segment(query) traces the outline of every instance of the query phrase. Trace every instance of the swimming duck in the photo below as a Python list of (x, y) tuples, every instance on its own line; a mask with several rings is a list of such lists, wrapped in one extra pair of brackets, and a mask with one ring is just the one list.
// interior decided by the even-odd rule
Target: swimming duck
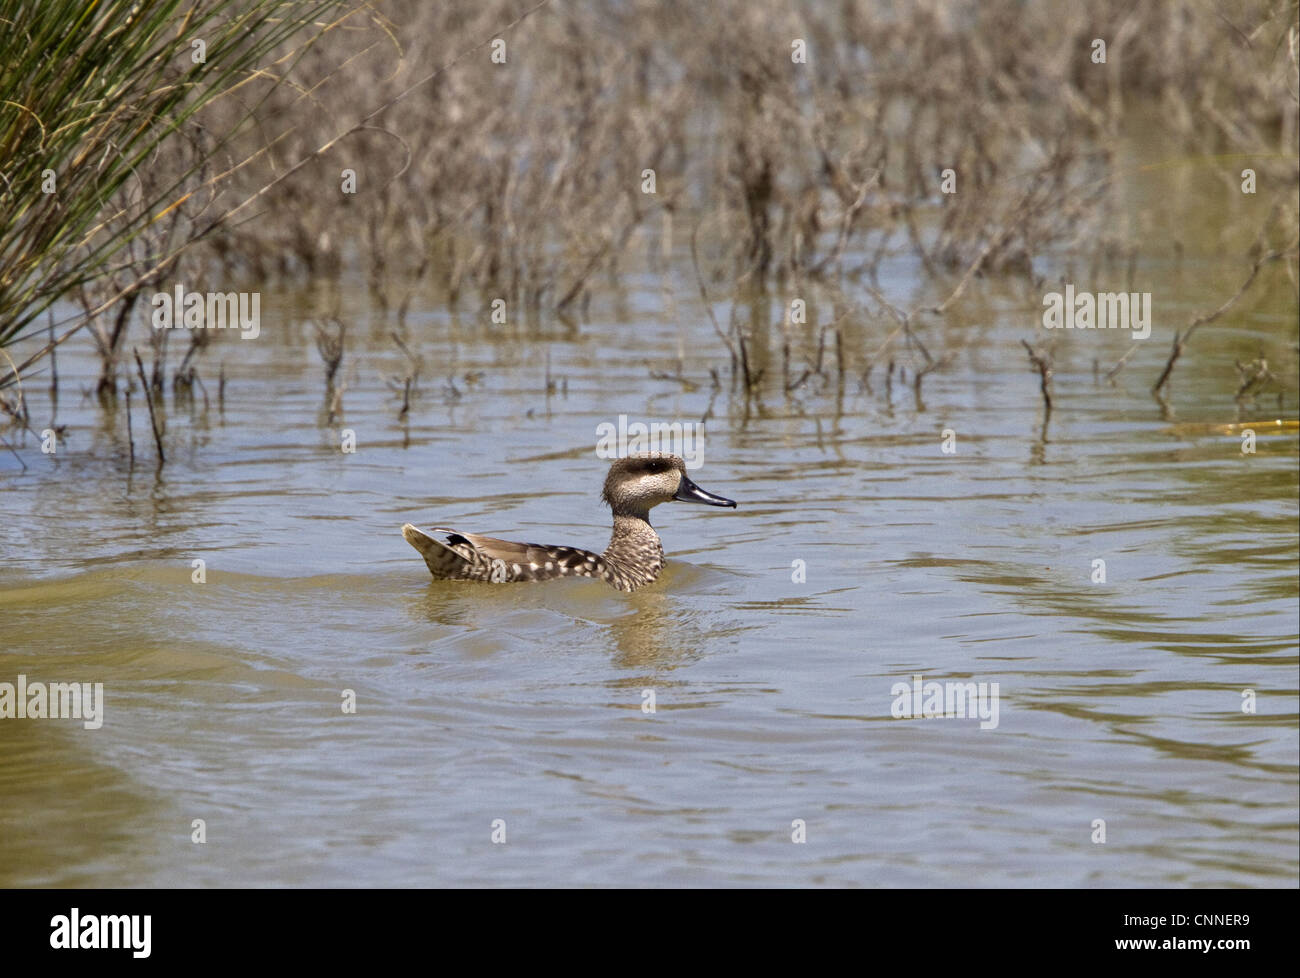
[(672, 454), (646, 453), (619, 458), (611, 466), (600, 497), (613, 512), (613, 532), (608, 547), (600, 554), (578, 548), (513, 542), (441, 527), (430, 528), (447, 536), (444, 542), (408, 523), (402, 527), (403, 538), (422, 554), (434, 579), (510, 582), (539, 581), (562, 577), (600, 577), (615, 588), (630, 592), (656, 579), (665, 563), (663, 547), (649, 520), (649, 510), (657, 504), (674, 500), (735, 508), (735, 501), (704, 491), (687, 476), (683, 459)]

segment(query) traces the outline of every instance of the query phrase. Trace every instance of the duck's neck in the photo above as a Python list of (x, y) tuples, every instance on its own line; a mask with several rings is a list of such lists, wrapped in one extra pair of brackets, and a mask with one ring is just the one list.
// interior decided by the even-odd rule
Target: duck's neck
[(606, 565), (606, 576), (614, 586), (624, 590), (630, 590), (655, 580), (664, 565), (664, 553), (660, 539), (648, 521), (648, 512), (640, 513), (616, 513), (610, 543), (602, 555)]

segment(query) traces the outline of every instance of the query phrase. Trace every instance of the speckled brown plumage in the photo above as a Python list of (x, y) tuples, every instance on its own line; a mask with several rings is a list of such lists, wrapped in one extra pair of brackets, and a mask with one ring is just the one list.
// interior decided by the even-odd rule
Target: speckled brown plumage
[(421, 553), (434, 579), (487, 581), (499, 583), (539, 581), (562, 577), (598, 577), (620, 590), (629, 592), (655, 580), (666, 562), (661, 542), (649, 521), (649, 508), (672, 499), (735, 508), (735, 502), (702, 490), (687, 477), (682, 458), (665, 454), (632, 455), (614, 462), (604, 484), (601, 497), (613, 510), (613, 530), (608, 548), (600, 554), (578, 548), (519, 543), (437, 526), (431, 531), (446, 534), (444, 542), (408, 523), (402, 529), (405, 540)]

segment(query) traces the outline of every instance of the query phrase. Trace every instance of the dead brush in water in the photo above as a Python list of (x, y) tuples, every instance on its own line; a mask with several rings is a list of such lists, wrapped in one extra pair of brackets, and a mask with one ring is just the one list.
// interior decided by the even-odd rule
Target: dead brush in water
[(325, 382), (324, 407), (327, 423), (331, 423), (342, 412), (342, 396), (346, 388), (346, 384), (336, 385), (336, 377), (342, 363), (345, 351), (346, 324), (334, 315), (324, 320), (312, 322), (316, 348), (324, 366)]
[[(372, 48), (313, 92), (314, 122), (274, 149), (282, 166), (352, 116), (358, 86), (381, 100), (434, 62), (456, 63), (311, 165), (311, 174), (276, 189), (290, 222), (240, 228), (238, 254), (292, 256), (287, 267), (310, 269), (338, 260), (346, 226), (365, 228), (358, 251), (379, 308), (410, 303), (412, 281), (455, 311), (467, 304), (481, 316), (501, 299), (513, 332), (582, 310), (600, 278), (611, 280), (644, 248), (652, 265), (673, 253), (675, 227), (687, 222), (701, 296), (807, 293), (817, 281), (845, 293), (854, 282), (872, 289), (883, 260), (913, 255), (946, 299), (927, 310), (942, 317), (972, 278), (996, 273), (1031, 281), (1035, 261), (1064, 253), (1130, 270), (1138, 259), (1113, 192), (1113, 139), (1135, 101), (1158, 102), (1173, 119), (1213, 110), (1225, 149), (1269, 150), (1293, 128), (1294, 104), (1285, 69), (1294, 64), (1295, 10), (1251, 4), (1233, 21), (1208, 11), (1129, 6), (1114, 0), (1084, 13), (1065, 3), (912, 4), (879, 18), (870, 3), (792, 11), (784, 3), (735, 1), (697, 11), (675, 6), (576, 4), (541, 10), (501, 35), (501, 63), (481, 44), (519, 8), (492, 2), (470, 13), (409, 3), (390, 4)], [(875, 360), (907, 358), (886, 380), (906, 376), (919, 400), (921, 381), (951, 358), (950, 350), (931, 350), (910, 318), (872, 354), (849, 306), (819, 328), (803, 366), (781, 321), (753, 299), (711, 326), (728, 351), (732, 385), (747, 401), (777, 373), (787, 394), (847, 373), (868, 374)], [(334, 185), (343, 165), (363, 176), (365, 193), (343, 195), (302, 189)], [(1203, 58), (1194, 73), (1181, 69), (1170, 47), (1193, 38)], [(1096, 61), (1097, 23), (1111, 24), (1104, 61)], [(1227, 92), (1251, 95), (1250, 108), (1238, 117)], [(325, 64), (342, 34), (308, 56)], [(432, 37), (440, 38), (437, 56), (421, 56)], [(389, 298), (397, 283), (407, 291), (398, 304)]]
[[(1250, 0), (1229, 14), (1204, 6), (1016, 2), (812, 5), (798, 10), (776, 0), (725, 0), (717, 4), (606, 3), (441, 5), (401, 1), (361, 8), (307, 49), (294, 49), (297, 86), (272, 89), (259, 101), (213, 103), (204, 114), (205, 132), (219, 133), (234, 197), (276, 216), (211, 232), (199, 213), (228, 207), (230, 197), (194, 201), (176, 232), (180, 243), (202, 238), (195, 259), (261, 277), (334, 276), (356, 259), (379, 310), (403, 316), (414, 295), (478, 317), (501, 301), (508, 314), (499, 339), (534, 335), (553, 317), (571, 322), (601, 290), (617, 292), (644, 255), (650, 265), (677, 260), (690, 228), (702, 294), (752, 297), (713, 327), (729, 353), (733, 384), (748, 400), (778, 375), (787, 394), (851, 374), (867, 375), (874, 363), (906, 359), (913, 390), (949, 356), (911, 321), (878, 348), (850, 303), (821, 323), (806, 350), (763, 305), (763, 294), (876, 288), (884, 261), (914, 259), (939, 296), (982, 274), (1030, 281), (1037, 261), (1061, 256), (1133, 269), (1138, 254), (1112, 188), (1117, 165), (1111, 146), (1135, 106), (1154, 105), (1190, 146), (1209, 119), (1219, 154), (1249, 154), (1275, 183), (1295, 185), (1297, 7)], [(135, 299), (121, 287), (97, 304), (108, 373), (124, 347), (116, 316)], [(200, 131), (186, 130), (193, 162), (213, 156)], [(169, 200), (147, 191), (138, 203)]]
[[(491, 2), (472, 11), (411, 3), (389, 4), (371, 48), (311, 91), (315, 111), (265, 158), (268, 173), (312, 151), (353, 118), (359, 89), (379, 104), (428, 68), (464, 51), (454, 65), (267, 194), (269, 205), (288, 220), (239, 227), (224, 254), (264, 272), (334, 268), (351, 237), (380, 308), (401, 305), (393, 289), (413, 277), (454, 307), (472, 290), (481, 309), (502, 298), (516, 321), (580, 309), (599, 275), (616, 272), (637, 240), (671, 237), (674, 216), (704, 220), (701, 251), (731, 276), (778, 284), (790, 278), (873, 273), (884, 256), (911, 250), (936, 274), (965, 267), (982, 252), (985, 270), (1023, 270), (1040, 250), (1072, 237), (1106, 190), (1105, 159), (1087, 148), (1099, 125), (1088, 97), (1052, 98), (1069, 82), (1059, 49), (1091, 39), (1092, 20), (1072, 18), (1067, 39), (1049, 41), (1035, 31), (1053, 19), (1009, 3), (994, 3), (950, 16), (921, 3), (876, 24), (863, 7), (815, 8), (796, 15), (783, 4), (726, 2), (702, 11), (635, 3), (544, 8), (501, 37), (503, 64), (482, 43), (519, 14), (515, 6)], [(308, 74), (356, 38), (339, 34), (307, 55)], [(277, 120), (299, 110), (288, 90), (274, 94), (268, 114)], [(957, 173), (957, 193), (940, 195), (941, 172), (950, 167)], [(356, 194), (339, 188), (343, 168), (357, 174)], [(792, 62), (792, 38), (807, 44), (807, 62)], [(437, 55), (428, 54), (429, 38), (440, 38)]]

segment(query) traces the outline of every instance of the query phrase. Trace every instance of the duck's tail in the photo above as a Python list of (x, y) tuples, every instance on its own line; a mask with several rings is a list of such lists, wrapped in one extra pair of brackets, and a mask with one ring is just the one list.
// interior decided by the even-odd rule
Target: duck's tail
[(445, 543), (429, 535), (408, 522), (402, 526), (403, 538), (422, 555), (434, 579), (452, 580), (464, 578), (473, 566), (472, 562)]

